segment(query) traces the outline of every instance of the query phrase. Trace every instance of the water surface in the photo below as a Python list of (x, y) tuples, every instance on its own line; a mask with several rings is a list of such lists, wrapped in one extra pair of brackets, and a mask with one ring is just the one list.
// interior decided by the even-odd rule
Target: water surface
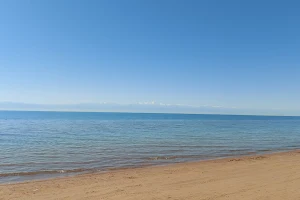
[(0, 111), (0, 183), (29, 180), (39, 178), (45, 178), (70, 174), (95, 171), (103, 171), (115, 168), (128, 167), (134, 167), (190, 161), (219, 158), (224, 157), (295, 149), (299, 148), (300, 140), (300, 117), (239, 116), (235, 115), (206, 115), (164, 114), (118, 113), (91, 113), (69, 112), (34, 112)]

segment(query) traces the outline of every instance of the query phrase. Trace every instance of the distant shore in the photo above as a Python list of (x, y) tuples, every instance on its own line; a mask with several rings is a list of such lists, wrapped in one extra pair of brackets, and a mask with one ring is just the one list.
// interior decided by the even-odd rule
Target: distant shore
[(45, 180), (40, 180), (10, 184), (0, 184), (0, 200), (19, 199), (94, 199), (137, 199), (213, 199), (270, 199), (274, 200), (289, 199), (300, 199), (300, 193), (299, 187), (300, 183), (300, 150), (262, 155), (256, 155), (222, 159), (194, 162), (139, 168), (116, 170), (105, 173), (94, 173), (79, 175), (71, 177), (56, 178)]

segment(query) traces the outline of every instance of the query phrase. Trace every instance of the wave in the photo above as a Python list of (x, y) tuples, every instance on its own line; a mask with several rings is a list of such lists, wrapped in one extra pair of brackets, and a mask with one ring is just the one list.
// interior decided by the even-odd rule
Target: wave
[[(230, 148), (230, 146), (228, 145), (184, 145), (180, 144), (176, 145), (162, 145), (158, 144), (156, 145), (147, 145), (148, 148), (188, 148), (186, 149), (195, 148)], [(141, 147), (143, 147), (142, 145)]]
[(0, 174), (0, 177), (19, 176), (29, 176), (45, 174), (54, 174), (71, 173), (77, 173), (81, 172), (88, 171), (88, 169), (84, 169), (80, 168), (78, 169), (61, 170), (45, 170), (30, 172), (20, 172), (4, 173)]
[(172, 160), (177, 159), (192, 158), (205, 158), (205, 156), (201, 155), (178, 155), (176, 156), (162, 156), (148, 157), (144, 159), (149, 160)]
[(89, 164), (101, 162), (98, 160), (91, 160), (93, 161), (77, 162), (71, 162), (73, 161), (67, 162), (32, 162), (16, 163), (8, 163), (0, 164), (0, 167), (9, 167), (13, 166), (18, 167), (25, 166), (36, 165), (34, 166), (39, 165), (45, 165), (52, 164), (56, 165), (63, 164)]
[(270, 149), (265, 149), (254, 151), (251, 150), (253, 149), (228, 149), (221, 153), (217, 153), (214, 155), (184, 155), (166, 156), (156, 156), (143, 158), (146, 160), (166, 160), (185, 159), (205, 159), (219, 157), (225, 157), (236, 156), (236, 154), (241, 155), (255, 154), (258, 153), (262, 152), (266, 152), (273, 151)]

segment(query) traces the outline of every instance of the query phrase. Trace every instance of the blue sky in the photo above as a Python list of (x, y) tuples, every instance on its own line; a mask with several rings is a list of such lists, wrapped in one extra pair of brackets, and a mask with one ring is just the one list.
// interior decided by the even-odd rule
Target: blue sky
[(0, 102), (18, 102), (34, 104), (66, 104), (111, 102), (121, 104), (138, 104), (138, 102), (149, 102), (198, 106), (205, 106), (246, 109), (259, 111), (276, 109), (285, 114), (297, 111), (300, 115), (300, 16), (299, 11), (300, 3), (296, 1), (256, 1), (221, 0), (191, 1), (160, 1), (156, 0), (116, 1), (57, 1), (53, 0), (45, 1), (13, 0), (11, 1), (1, 1), (0, 10)]

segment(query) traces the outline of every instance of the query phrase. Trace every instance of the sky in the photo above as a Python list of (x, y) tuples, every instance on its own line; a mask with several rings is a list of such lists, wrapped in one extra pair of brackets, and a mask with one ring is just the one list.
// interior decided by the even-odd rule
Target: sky
[(245, 110), (250, 113), (270, 113), (274, 110), (279, 110), (281, 114), (300, 115), (300, 22), (299, 1), (255, 0), (250, 1), (230, 0), (194, 0), (134, 0), (85, 1), (71, 0), (31, 0), (2, 0), (0, 4), (0, 102), (14, 102), (27, 104), (60, 105), (71, 105), (84, 103), (93, 104), (113, 103), (124, 105), (139, 105), (152, 103), (160, 106), (177, 105)]

